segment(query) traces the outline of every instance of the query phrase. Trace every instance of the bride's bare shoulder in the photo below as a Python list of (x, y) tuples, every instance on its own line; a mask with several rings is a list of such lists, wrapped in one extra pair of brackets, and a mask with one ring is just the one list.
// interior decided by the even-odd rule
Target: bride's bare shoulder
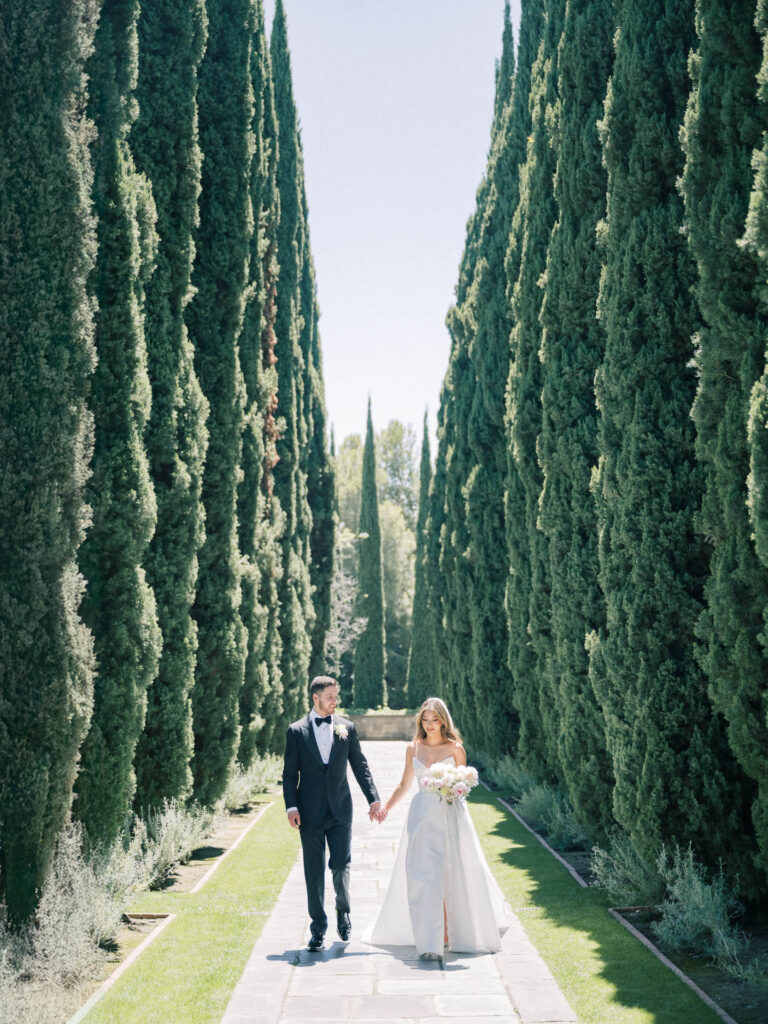
[(455, 741), (451, 751), (457, 763), (461, 765), (466, 765), (467, 761), (465, 749), (461, 741)]

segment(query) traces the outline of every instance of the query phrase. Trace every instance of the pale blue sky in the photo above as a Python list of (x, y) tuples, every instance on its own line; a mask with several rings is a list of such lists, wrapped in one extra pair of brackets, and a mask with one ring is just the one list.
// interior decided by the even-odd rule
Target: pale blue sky
[[(450, 346), (444, 319), (452, 300), (467, 222), (486, 163), (493, 106), (494, 67), (501, 50), (504, 0), (285, 0), (295, 91), (304, 147), (311, 241), (316, 267), (327, 408), (338, 443), (348, 434), (364, 432), (367, 398), (370, 392), (375, 429), (381, 429), (392, 417), (415, 426), (419, 435), (425, 406), (429, 406), (432, 430)], [(518, 2), (511, 4), (516, 35), (519, 22)], [(270, 26), (275, 0), (264, 0)]]

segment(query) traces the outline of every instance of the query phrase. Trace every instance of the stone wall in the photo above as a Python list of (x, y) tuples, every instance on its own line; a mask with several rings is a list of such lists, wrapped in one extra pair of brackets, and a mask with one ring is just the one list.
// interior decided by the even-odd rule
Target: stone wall
[(412, 740), (415, 729), (415, 716), (398, 714), (374, 714), (370, 715), (350, 715), (350, 720), (354, 722), (358, 734), (361, 740)]

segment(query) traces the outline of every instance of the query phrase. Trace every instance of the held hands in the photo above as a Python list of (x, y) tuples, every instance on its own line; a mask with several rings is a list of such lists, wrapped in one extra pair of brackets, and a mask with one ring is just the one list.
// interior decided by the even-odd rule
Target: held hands
[(386, 819), (388, 813), (385, 807), (383, 807), (381, 803), (377, 801), (371, 804), (369, 810), (369, 820), (381, 823)]

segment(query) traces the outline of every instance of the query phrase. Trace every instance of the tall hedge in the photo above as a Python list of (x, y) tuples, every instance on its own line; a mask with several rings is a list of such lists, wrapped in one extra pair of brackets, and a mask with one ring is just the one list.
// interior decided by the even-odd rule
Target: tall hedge
[(204, 0), (155, 0), (141, 6), (139, 18), (139, 69), (136, 95), (139, 111), (130, 139), (138, 169), (150, 179), (157, 213), (158, 246), (155, 270), (146, 287), (145, 337), (151, 390), (151, 410), (145, 441), (157, 506), (157, 525), (145, 559), (146, 573), (155, 595), (158, 620), (162, 634), (162, 650), (157, 676), (149, 691), (145, 725), (135, 756), (137, 784), (135, 803), (138, 808), (154, 807), (171, 798), (185, 799), (193, 789), (190, 766), (193, 750), (191, 697), (197, 652), (197, 628), (191, 612), (197, 586), (198, 555), (204, 536), (201, 488), (206, 449), (208, 404), (202, 392), (194, 366), (194, 353), (185, 322), (185, 312), (192, 294), (190, 286), (201, 171), (197, 113), (198, 72), (207, 36)]
[(194, 735), (193, 780), (195, 797), (209, 806), (222, 795), (239, 740), (239, 697), (244, 678), (247, 636), (241, 617), (241, 569), (236, 510), (237, 488), (241, 465), (245, 391), (239, 356), (250, 241), (254, 225), (250, 200), (253, 96), (250, 61), (256, 13), (252, 0), (208, 0), (208, 43), (200, 69), (198, 98), (201, 148), (203, 155), (200, 213), (193, 278), (196, 293), (188, 309), (187, 321), (195, 349), (196, 365), (202, 388), (210, 405), (208, 449), (202, 488), (206, 536), (200, 555), (200, 570), (193, 612), (198, 626), (199, 645), (192, 698)]
[[(526, 153), (519, 180), (519, 203), (513, 220), (507, 266), (512, 317), (511, 350), (507, 404), (509, 448), (509, 506), (507, 518), (508, 545), (514, 574), (509, 577), (508, 598), (510, 668), (514, 677), (516, 706), (520, 719), (518, 755), (534, 774), (554, 780), (561, 778), (557, 748), (558, 723), (556, 698), (551, 679), (552, 642), (550, 596), (551, 582), (547, 544), (539, 522), (539, 499), (543, 481), (537, 453), (542, 424), (541, 399), (542, 379), (540, 314), (543, 294), (541, 280), (546, 268), (547, 249), (556, 214), (553, 184), (557, 154), (556, 135), (559, 110), (557, 103), (557, 58), (566, 0), (547, 0), (543, 10), (531, 11), (528, 31), (532, 40), (538, 36), (538, 47), (531, 71), (529, 106), (532, 118)], [(535, 32), (535, 22), (543, 17), (540, 33)]]
[(271, 67), (262, 0), (255, 0), (255, 28), (250, 59), (253, 99), (252, 135), (254, 146), (251, 165), (250, 192), (254, 221), (249, 253), (249, 282), (239, 346), (246, 395), (245, 402), (241, 478), (238, 490), (238, 526), (243, 575), (241, 615), (247, 631), (247, 653), (243, 685), (239, 695), (240, 733), (238, 760), (244, 767), (250, 764), (257, 750), (263, 747), (261, 734), (270, 718), (281, 715), (281, 683), (273, 655), (277, 629), (268, 602), (277, 600), (263, 574), (271, 574), (277, 542), (270, 520), (271, 488), (268, 424), (276, 394), (277, 380), (273, 352), (273, 327), (276, 280), (276, 235), (279, 212), (276, 181), (277, 145)]
[(425, 413), (420, 468), (419, 504), (416, 532), (415, 573), (411, 642), (408, 655), (406, 687), (406, 703), (408, 708), (416, 708), (429, 696), (436, 692), (436, 651), (434, 630), (429, 616), (429, 592), (427, 554), (428, 534), (427, 529), (432, 471), (427, 417)]
[(593, 486), (598, 509), (600, 580), (606, 603), (606, 624), (590, 637), (590, 674), (606, 719), (606, 735), (616, 780), (612, 810), (617, 821), (650, 856), (664, 842), (692, 843), (702, 856), (713, 859), (730, 845), (739, 821), (723, 771), (727, 760), (723, 732), (707, 695), (706, 681), (693, 653), (709, 559), (704, 540), (693, 528), (702, 493), (702, 472), (696, 460), (694, 426), (690, 413), (697, 381), (691, 364), (693, 335), (699, 325), (693, 296), (695, 269), (682, 233), (683, 207), (675, 184), (684, 167), (678, 136), (688, 95), (687, 55), (694, 42), (693, 3), (679, 2), (672, 6), (658, 0), (632, 0), (619, 6), (616, 56), (601, 127), (607, 173), (607, 217), (600, 229), (605, 248), (598, 312), (605, 329), (605, 352), (595, 383), (601, 417), (598, 434), (599, 463)]
[[(746, 646), (744, 673), (738, 680), (730, 697), (730, 711), (725, 709), (731, 746), (741, 766), (758, 785), (752, 813), (759, 850), (759, 861), (764, 873), (768, 867), (768, 766), (765, 759), (768, 746), (768, 690), (765, 672), (747, 671), (747, 667), (756, 669), (763, 659), (747, 661), (746, 654), (756, 655), (753, 636), (745, 630), (751, 642)], [(763, 573), (768, 569), (768, 362), (763, 333), (763, 346), (758, 358), (757, 378), (751, 392), (747, 411), (749, 472), (747, 501), (751, 536)], [(754, 179), (746, 227), (746, 241), (758, 258), (759, 303), (757, 321), (764, 323), (768, 310), (768, 176), (767, 144), (764, 138), (754, 151)], [(765, 113), (768, 100), (768, 3), (758, 0), (756, 7), (756, 24), (763, 46), (763, 54), (758, 75), (760, 108), (756, 110), (747, 102), (747, 110), (752, 110), (753, 118), (747, 122), (753, 132), (760, 121), (765, 129)], [(742, 548), (740, 554), (749, 571), (750, 595), (760, 606), (762, 620), (757, 638), (762, 655), (768, 648), (768, 605), (764, 575), (758, 573), (746, 550)], [(744, 351), (739, 377), (740, 390), (744, 392), (754, 368), (749, 361), (755, 359), (755, 347), (759, 342), (759, 331), (744, 330), (742, 334)], [(753, 41), (747, 28), (741, 26), (739, 37), (750, 58), (754, 60)], [(745, 593), (740, 606), (742, 613), (748, 608)], [(725, 694), (717, 691), (716, 698), (721, 707)], [(738, 87), (734, 91), (734, 104), (739, 96)]]
[(356, 644), (354, 662), (354, 706), (361, 708), (375, 708), (386, 704), (384, 649), (384, 614), (381, 563), (381, 536), (379, 524), (374, 441), (370, 403), (369, 399), (366, 436), (363, 454), (361, 511), (358, 532), (357, 614), (368, 621)]
[(276, 446), (278, 461), (274, 470), (274, 491), (285, 517), (282, 539), (282, 574), (278, 587), (282, 652), (283, 724), (293, 721), (306, 706), (314, 614), (312, 609), (309, 564), (311, 518), (307, 497), (306, 466), (302, 467), (302, 445), (308, 442), (305, 402), (304, 360), (301, 345), (301, 317), (312, 313), (302, 308), (302, 262), (306, 254), (302, 200), (303, 174), (296, 110), (294, 102), (286, 20), (282, 0), (277, 0), (270, 41), (278, 135), (277, 184), (281, 209), (276, 251), (280, 267), (275, 325), (280, 433)]
[(542, 416), (538, 455), (543, 477), (538, 519), (547, 544), (552, 636), (547, 685), (558, 710), (557, 751), (561, 773), (579, 820), (592, 831), (610, 826), (613, 774), (605, 743), (605, 722), (590, 683), (585, 636), (602, 624), (606, 610), (598, 581), (596, 509), (590, 491), (591, 470), (597, 459), (598, 412), (594, 392), (594, 375), (603, 355), (604, 337), (595, 312), (602, 263), (595, 230), (605, 214), (606, 176), (597, 128), (613, 58), (613, 5), (609, 0), (567, 5), (558, 58), (559, 121), (555, 183), (556, 220), (549, 243), (541, 321)]
[(85, 63), (92, 46), (99, 6), (95, 1), (78, 4), (7, 0), (0, 10), (0, 93), (4, 102), (0, 123), (0, 221), (1, 363), (0, 496), (0, 666), (0, 892), (13, 925), (31, 916), (50, 865), (56, 839), (69, 814), (78, 753), (91, 713), (93, 657), (92, 637), (78, 615), (84, 583), (76, 558), (90, 513), (83, 498), (92, 441), (92, 417), (86, 405), (94, 366), (93, 303), (85, 288), (97, 251), (90, 195), (92, 179), (89, 151), (94, 127), (86, 115)]
[(469, 349), (476, 381), (468, 418), (468, 440), (472, 467), (466, 483), (466, 505), (472, 573), (468, 593), (471, 629), (469, 651), (472, 695), (475, 705), (484, 708), (482, 715), (471, 716), (477, 720), (477, 742), (487, 754), (497, 755), (516, 750), (519, 721), (513, 698), (513, 680), (507, 661), (508, 632), (503, 600), (509, 566), (497, 553), (505, 550), (504, 487), (507, 464), (507, 442), (505, 428), (505, 390), (509, 372), (511, 312), (507, 298), (504, 259), (519, 194), (519, 167), (525, 157), (531, 54), (526, 49), (529, 39), (521, 40), (520, 73), (514, 73), (514, 45), (509, 5), (505, 5), (502, 56), (498, 68), (485, 202), (476, 214), (483, 222), (477, 239), (472, 281), (465, 300), (470, 313), (472, 335)]
[(156, 524), (156, 507), (143, 438), (151, 401), (144, 337), (144, 286), (152, 271), (156, 243), (154, 205), (148, 180), (137, 173), (127, 140), (136, 109), (133, 95), (137, 71), (137, 0), (104, 0), (96, 34), (94, 52), (88, 62), (89, 108), (99, 136), (94, 153), (94, 205), (98, 218), (98, 259), (91, 283), (98, 306), (95, 337), (98, 357), (91, 402), (96, 429), (89, 493), (94, 520), (82, 550), (81, 566), (89, 583), (81, 611), (94, 636), (97, 663), (92, 720), (81, 753), (76, 810), (92, 842), (108, 844), (120, 833), (135, 792), (134, 752), (144, 724), (147, 690), (156, 673), (161, 644), (153, 594), (141, 564)]

